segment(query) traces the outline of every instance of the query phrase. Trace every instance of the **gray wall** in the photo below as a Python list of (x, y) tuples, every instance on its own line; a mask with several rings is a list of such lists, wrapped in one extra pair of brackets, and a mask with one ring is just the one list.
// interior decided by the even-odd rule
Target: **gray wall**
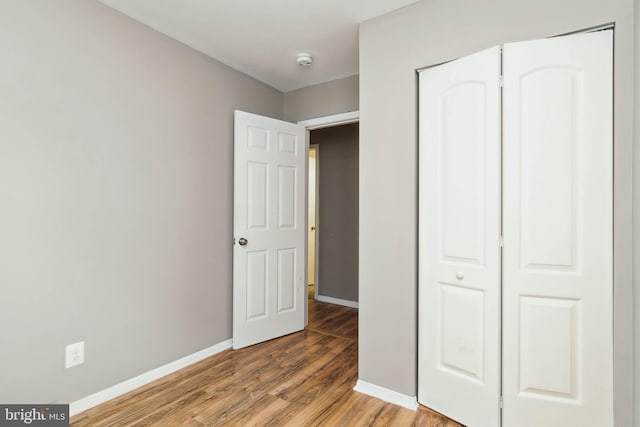
[(284, 115), (285, 120), (296, 122), (302, 120), (358, 110), (359, 100), (359, 77), (356, 75), (350, 77), (339, 79), (289, 92), (285, 94)]
[[(505, 42), (547, 37), (616, 21), (615, 51), (615, 240), (614, 329), (616, 425), (631, 426), (633, 390), (632, 360), (632, 246), (629, 237), (632, 227), (631, 211), (633, 98), (633, 0), (543, 0), (535, 2), (520, 0), (428, 0), (361, 24), (360, 33), (360, 90), (361, 140), (365, 141), (360, 152), (360, 212), (367, 212), (360, 217), (360, 298), (359, 375), (360, 379), (412, 396), (416, 394), (417, 211), (416, 69), (449, 60)], [(635, 253), (635, 265), (640, 265), (640, 253)], [(635, 242), (640, 238), (640, 227), (636, 227)], [(638, 185), (635, 199), (638, 204), (640, 194)]]
[(319, 252), (318, 291), (319, 295), (332, 297), (352, 301), (358, 301), (358, 194), (359, 190), (358, 171), (358, 123), (345, 125), (310, 131), (310, 143), (319, 145), (319, 199), (318, 234)]
[[(634, 194), (633, 198), (634, 202), (634, 217), (633, 228), (634, 232), (633, 245), (633, 262), (635, 267), (633, 274), (634, 289), (635, 293), (634, 298), (635, 330), (635, 358), (634, 356), (635, 368), (634, 394), (635, 398), (635, 426), (640, 427), (640, 270), (640, 176), (640, 169), (634, 170)], [(635, 126), (634, 139), (635, 143), (633, 156), (634, 160), (634, 165), (640, 165), (640, 76), (638, 75), (640, 72), (640, 0), (634, 0), (634, 9), (635, 23), (634, 27), (635, 41), (635, 79), (634, 83), (635, 95), (635, 103), (634, 107), (635, 115), (634, 122)]]
[[(0, 7), (0, 258), (0, 284), (2, 307), (0, 311), (0, 402), (70, 402), (171, 361), (231, 338), (232, 124), (235, 107), (276, 118), (283, 115), (283, 94), (177, 43), (93, 0), (57, 0), (43, 1), (3, 0)], [(86, 342), (86, 364), (64, 370), (64, 345), (81, 340)]]

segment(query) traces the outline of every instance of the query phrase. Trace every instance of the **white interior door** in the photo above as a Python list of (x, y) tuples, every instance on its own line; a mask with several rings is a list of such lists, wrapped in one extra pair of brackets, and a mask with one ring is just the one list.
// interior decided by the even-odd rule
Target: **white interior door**
[(503, 386), (505, 426), (612, 426), (612, 404), (612, 30), (504, 45), (504, 260)]
[(305, 216), (306, 194), (306, 150), (305, 127), (240, 111), (235, 111), (234, 157), (234, 235), (233, 258), (233, 348), (240, 348), (303, 329), (306, 298), (305, 245), (306, 220)]
[(440, 66), (424, 70), (419, 74), (419, 127), (420, 131), (419, 162), (419, 360), (418, 400), (424, 405), (470, 426), (498, 426), (500, 418), (499, 400), (500, 390), (500, 91), (500, 49), (496, 47)]

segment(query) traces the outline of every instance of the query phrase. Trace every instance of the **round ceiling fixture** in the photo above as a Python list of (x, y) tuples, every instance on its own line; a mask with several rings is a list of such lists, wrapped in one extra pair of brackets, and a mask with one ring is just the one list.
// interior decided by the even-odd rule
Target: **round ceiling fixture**
[(307, 53), (301, 53), (297, 55), (296, 60), (297, 64), (300, 66), (307, 67), (311, 65), (313, 61), (313, 59), (311, 55)]

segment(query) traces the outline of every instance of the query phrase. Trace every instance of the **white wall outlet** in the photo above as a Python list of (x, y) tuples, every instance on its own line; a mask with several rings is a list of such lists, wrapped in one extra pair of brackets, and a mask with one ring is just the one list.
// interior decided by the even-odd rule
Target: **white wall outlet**
[(73, 344), (67, 345), (65, 350), (66, 358), (66, 368), (68, 368), (84, 363), (85, 354), (84, 353), (84, 341), (78, 342)]

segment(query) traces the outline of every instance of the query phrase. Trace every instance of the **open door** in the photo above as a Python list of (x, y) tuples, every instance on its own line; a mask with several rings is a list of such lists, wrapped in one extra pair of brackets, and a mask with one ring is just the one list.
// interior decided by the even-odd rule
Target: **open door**
[(496, 47), (421, 72), (419, 76), (420, 103), (419, 252), (419, 363), (418, 400), (422, 404), (466, 425), (494, 427), (500, 423), (500, 160), (500, 48)]
[(306, 150), (305, 127), (298, 125), (235, 110), (234, 157), (234, 234), (233, 257), (233, 348), (237, 349), (303, 329), (306, 298), (305, 263)]

